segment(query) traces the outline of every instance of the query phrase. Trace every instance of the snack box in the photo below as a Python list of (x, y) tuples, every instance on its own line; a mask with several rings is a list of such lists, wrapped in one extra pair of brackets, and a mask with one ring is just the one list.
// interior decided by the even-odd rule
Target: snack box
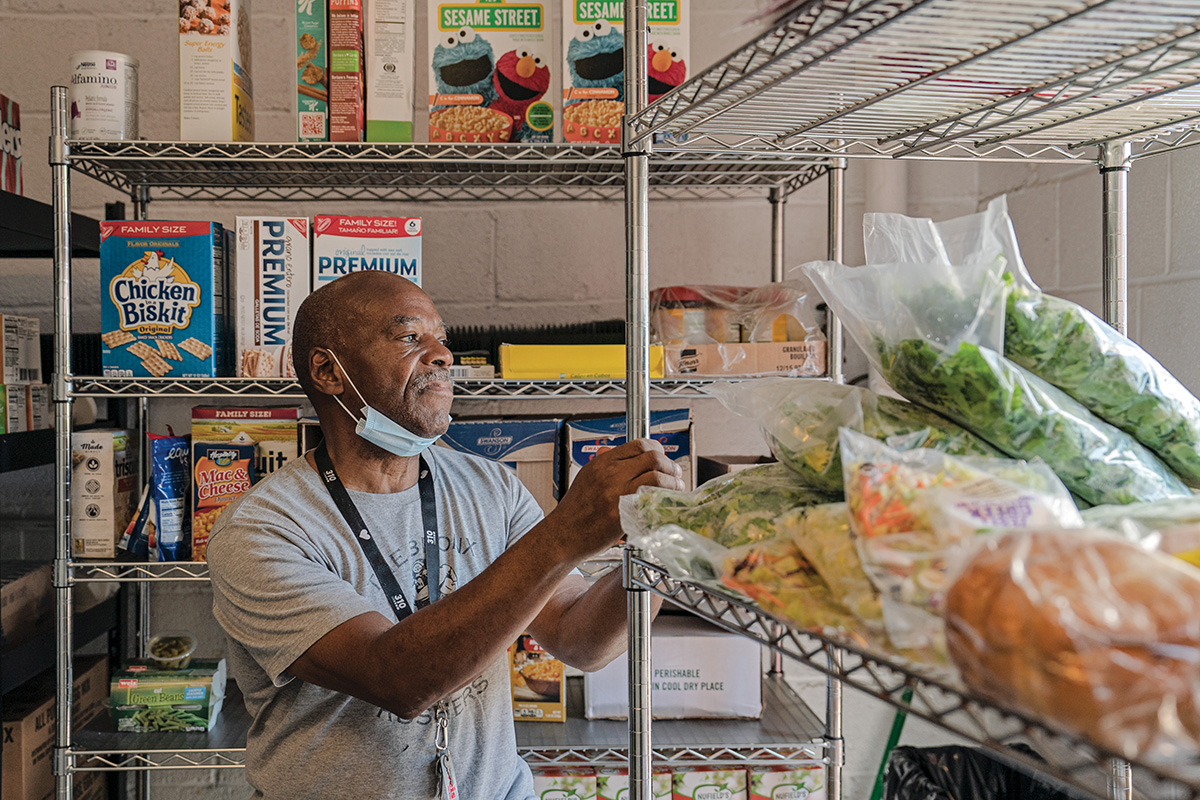
[(561, 472), (559, 453), (562, 426), (565, 421), (561, 418), (509, 418), (496, 419), (455, 419), (436, 444), (444, 447), (481, 456), (501, 463), (513, 470), (533, 495), (545, 513), (552, 511), (561, 495), (559, 476)]
[(226, 240), (224, 228), (216, 222), (101, 221), (101, 343), (102, 369), (105, 377), (214, 377), (223, 374), (226, 315)]
[[(527, 380), (623, 380), (627, 373), (625, 345), (616, 344), (594, 345), (538, 345), (502, 343), (499, 348), (501, 378)], [(663, 347), (654, 345), (649, 347), (649, 374), (651, 378), (663, 378)]]
[[(562, 40), (564, 67), (562, 74), (563, 111), (563, 140), (574, 143), (619, 144), (621, 140), (620, 118), (623, 113), (624, 65), (624, 4), (619, 0), (562, 0)], [(647, 59), (649, 102), (654, 101), (686, 80), (690, 55), (689, 0), (666, 0), (647, 4), (649, 31)]]
[(0, 433), (16, 433), (29, 431), (28, 395), (26, 385), (20, 384), (0, 384)]
[(325, 0), (302, 0), (297, 2), (296, 21), (297, 58), (296, 62), (297, 84), (297, 141), (329, 141), (329, 81), (327, 7)]
[[(690, 617), (660, 616), (652, 625), (653, 668), (652, 673), (652, 708), (655, 719), (716, 718), (759, 718), (762, 712), (761, 649), (755, 642), (723, 631), (701, 620)], [(589, 718), (626, 719), (628, 711), (628, 658), (623, 654), (599, 671), (584, 674), (585, 717)]]
[(508, 649), (514, 721), (551, 722), (566, 722), (565, 665), (542, 648), (529, 634), (525, 633)]
[(221, 142), (254, 140), (255, 128), (251, 63), (251, 0), (179, 0), (179, 67), (180, 139), (184, 141)]
[(0, 314), (0, 351), (2, 351), (2, 374), (0, 374), (0, 383), (10, 384), (41, 383), (43, 379), (41, 367), (40, 322), (38, 318), (6, 314)]
[(236, 254), (233, 273), (233, 282), (236, 374), (240, 377), (296, 377), (291, 357), (291, 349), (295, 317), (299, 307), (311, 290), (309, 222), (307, 218), (261, 217), (239, 217), (236, 221)]
[(232, 443), (242, 445), (249, 444), (255, 446), (255, 483), (299, 456), (298, 435), (300, 416), (300, 407), (266, 406), (262, 407), (196, 407), (192, 409), (192, 437), (194, 442)]
[(508, 142), (548, 143), (554, 141), (557, 58), (551, 33), (550, 10), (544, 3), (525, 0), (466, 0), (462, 2), (428, 1), (429, 103), (429, 142), (503, 143)]
[(822, 765), (815, 763), (807, 766), (795, 765), (781, 765), (753, 767), (749, 770), (749, 783), (748, 788), (749, 800), (825, 800), (826, 794), (825, 789), (824, 770)]
[(192, 561), (205, 561), (208, 540), (216, 520), (228, 505), (250, 489), (254, 481), (256, 450), (254, 443), (221, 443), (196, 441), (193, 436), (192, 448), (193, 490), (192, 549)]
[(27, 422), (27, 430), (31, 431), (54, 428), (54, 423), (50, 395), (50, 387), (44, 384), (29, 384), (25, 386)]
[(22, 142), (19, 104), (0, 93), (0, 190), (23, 196), (22, 151)]
[(313, 261), (313, 275), (312, 286), (314, 290), (339, 277), (356, 271), (377, 270), (389, 272), (408, 279), (420, 287), (422, 279), (421, 254), (421, 238), (422, 224), (420, 218), (367, 217), (348, 216), (318, 216), (314, 218)]
[[(626, 442), (626, 418), (622, 417), (582, 417), (569, 419), (564, 427), (564, 458), (568, 469), (565, 485), (569, 486), (582, 467), (599, 453)], [(651, 411), (649, 436), (662, 444), (666, 453), (683, 471), (682, 479), (687, 490), (694, 488), (696, 469), (692, 419), (690, 409)]]
[(329, 117), (331, 141), (361, 142), (364, 134), (365, 100), (363, 49), (363, 0), (329, 0), (329, 31), (328, 45), (330, 57), (329, 80)]
[[(624, 768), (602, 768), (597, 770), (597, 800), (629, 800), (630, 794), (630, 786), (628, 770)], [(672, 774), (668, 772), (656, 772), (652, 773), (650, 791), (652, 800), (672, 800)]]
[(687, 766), (674, 769), (673, 778), (673, 800), (748, 800), (747, 779), (747, 772), (743, 770), (716, 769), (703, 766)]
[(54, 600), (50, 564), (30, 561), (0, 560), (0, 649), (6, 650), (29, 640), (43, 627), (52, 627)]
[(119, 429), (92, 429), (71, 434), (71, 517), (72, 555), (78, 558), (115, 558), (117, 544), (134, 510), (137, 466), (137, 440), (130, 430)]
[(415, 113), (415, 87), (414, 80), (415, 58), (415, 0), (373, 0), (366, 3), (364, 32), (366, 93), (365, 115), (366, 119), (365, 140), (369, 142), (412, 142)]
[(597, 779), (595, 770), (587, 767), (558, 767), (554, 768), (541, 768), (533, 772), (534, 796), (542, 800), (594, 800), (597, 796)]
[(111, 676), (110, 710), (116, 731), (143, 733), (156, 731), (199, 732), (210, 730), (218, 717), (225, 697), (226, 681), (226, 664), (224, 659), (193, 659), (185, 669), (175, 670), (160, 669), (150, 658), (131, 661)]
[(700, 376), (752, 375), (786, 375), (796, 377), (812, 377), (827, 374), (826, 342), (822, 340), (802, 341), (684, 345), (668, 345), (664, 346), (667, 377), (686, 378)]

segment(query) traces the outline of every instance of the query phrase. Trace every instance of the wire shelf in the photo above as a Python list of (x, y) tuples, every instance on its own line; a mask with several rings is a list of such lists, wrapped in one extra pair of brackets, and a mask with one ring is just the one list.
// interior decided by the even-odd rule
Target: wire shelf
[[(974, 158), (1035, 161), (1096, 160), (1093, 145), (1113, 140), (1149, 138), (1157, 133), (1195, 129), (1200, 122), (1200, 0), (1024, 0), (1002, 3), (991, 0), (812, 0), (801, 5), (766, 33), (650, 106), (633, 121), (638, 140), (665, 133), (669, 144), (655, 144), (655, 152), (720, 152), (731, 149), (749, 152), (834, 151), (853, 157)], [(1170, 148), (1161, 139), (1156, 151)]]
[(210, 579), (207, 562), (89, 561), (70, 561), (70, 582), (77, 583), (166, 581), (183, 582), (206, 582)]
[[(71, 142), (71, 164), (75, 170), (124, 193), (145, 186), (154, 200), (392, 200), (430, 201), (471, 200), (616, 200), (624, 197), (624, 161), (618, 147), (569, 145), (505, 145), (272, 143)], [(775, 187), (789, 194), (825, 174), (827, 160), (821, 153), (797, 151), (748, 158), (734, 154), (677, 153), (656, 161), (651, 170), (651, 196), (666, 199), (701, 199), (727, 197), (765, 197)]]
[[(791, 627), (751, 604), (691, 582), (673, 578), (661, 567), (634, 557), (631, 581), (730, 631), (744, 635), (859, 690), (983, 746), (1027, 772), (1040, 774), (1098, 798), (1106, 798), (1111, 759), (1119, 757), (1095, 744), (1019, 714), (976, 699), (947, 674), (933, 668), (901, 662), (894, 657)], [(1200, 763), (1173, 766), (1150, 766), (1133, 760), (1132, 765), (1139, 796), (1167, 800), (1197, 800), (1200, 796)], [(1021, 742), (1032, 745), (1047, 760), (1043, 763), (1009, 746)]]

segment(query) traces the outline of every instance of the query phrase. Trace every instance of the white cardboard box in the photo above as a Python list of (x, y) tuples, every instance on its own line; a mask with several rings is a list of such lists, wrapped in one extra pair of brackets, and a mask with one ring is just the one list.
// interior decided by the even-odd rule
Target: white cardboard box
[(319, 215), (314, 218), (313, 233), (312, 290), (318, 289), (327, 283), (352, 272), (368, 270), (386, 271), (408, 279), (420, 287), (422, 281), (421, 260), (421, 237), (422, 227), (420, 218), (407, 218)]
[(4, 314), (0, 314), (0, 352), (2, 352), (2, 374), (0, 374), (0, 383), (9, 384), (42, 383), (41, 367), (40, 322), (38, 318)]
[(116, 545), (133, 512), (137, 457), (137, 443), (130, 431), (119, 429), (94, 429), (72, 434), (71, 516), (72, 520), (72, 555), (84, 558), (115, 558)]
[[(655, 719), (712, 718), (759, 718), (762, 711), (761, 656), (759, 645), (751, 640), (728, 633), (694, 617), (667, 616), (656, 619), (652, 628), (653, 665), (652, 678), (652, 706)], [(603, 718), (626, 719), (628, 707), (628, 658), (623, 654), (600, 671), (584, 674), (585, 716), (589, 719)]]
[(366, 142), (412, 142), (415, 113), (414, 69), (415, 49), (414, 38), (415, 0), (370, 0), (364, 7), (364, 54), (366, 85)]
[(300, 305), (310, 292), (309, 223), (307, 218), (261, 217), (239, 217), (236, 222), (235, 301), (236, 374), (240, 377), (295, 377), (291, 349), (295, 316)]
[(219, 142), (253, 141), (255, 126), (251, 71), (250, 0), (210, 0), (209, 5), (187, 21), (191, 24), (186, 31), (181, 16), (179, 40), (180, 139), (184, 141)]

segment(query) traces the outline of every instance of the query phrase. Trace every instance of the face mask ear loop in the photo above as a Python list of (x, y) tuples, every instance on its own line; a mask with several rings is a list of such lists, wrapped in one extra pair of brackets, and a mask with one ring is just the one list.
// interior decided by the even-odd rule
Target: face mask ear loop
[[(347, 381), (363, 402), (364, 408), (366, 404), (365, 400), (350, 377), (334, 351), (330, 348), (328, 351), (333, 358), (334, 362), (338, 365)], [(350, 410), (343, 402), (340, 396), (335, 396), (335, 400), (346, 412), (356, 424), (360, 422), (360, 417), (356, 416)]]

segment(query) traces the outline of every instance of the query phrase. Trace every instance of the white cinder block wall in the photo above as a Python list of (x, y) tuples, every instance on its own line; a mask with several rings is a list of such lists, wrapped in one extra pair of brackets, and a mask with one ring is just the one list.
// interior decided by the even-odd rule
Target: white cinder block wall
[[(367, 213), (418, 214), (425, 218), (427, 287), (450, 324), (549, 323), (623, 316), (623, 212), (619, 203), (539, 204), (528, 203), (287, 205), (223, 203), (189, 204), (157, 202), (150, 207), (155, 218), (215, 219), (229, 224), (238, 213)], [(1029, 269), (1044, 287), (1100, 311), (1100, 178), (1092, 166), (852, 162), (847, 177), (847, 262), (862, 263), (859, 223), (863, 211), (896, 211), (939, 219), (976, 211), (994, 197), (1006, 192)], [(141, 135), (150, 139), (177, 139), (178, 70), (173, 7), (168, 1), (131, 0), (115, 5), (92, 0), (0, 0), (0, 91), (22, 104), (26, 194), (42, 201), (51, 200), (45, 145), (49, 127), (49, 85), (66, 82), (68, 53), (78, 49), (106, 49), (129, 53), (141, 59)], [(1194, 390), (1200, 389), (1200, 362), (1193, 341), (1200, 324), (1195, 311), (1200, 292), (1200, 222), (1196, 198), (1200, 192), (1200, 154), (1189, 151), (1136, 163), (1130, 179), (1130, 333)], [(760, 283), (769, 278), (769, 208), (764, 200), (653, 203), (651, 236), (653, 285), (689, 282)], [(284, 141), (293, 139), (291, 61), (292, 6), (287, 0), (255, 0), (253, 23), (255, 87), (259, 140)], [(850, 690), (846, 693), (847, 799), (868, 797), (892, 716), (891, 709)], [(693, 72), (740, 45), (751, 33), (739, 27), (751, 4), (693, 0)], [(51, 267), (46, 260), (0, 261), (0, 312), (33, 314), (52, 329)], [(180, 585), (155, 587), (151, 614), (156, 625), (194, 629), (209, 653), (224, 646), (210, 615), (207, 590)], [(787, 205), (787, 260), (794, 264), (825, 257), (825, 186), (822, 181), (795, 194)], [(753, 426), (732, 424), (714, 402), (694, 402), (700, 453), (755, 453), (765, 451)], [(239, 770), (169, 772), (153, 779), (161, 797), (245, 798), (248, 790)], [(0, 516), (49, 516), (52, 512), (51, 472), (0, 479)], [(82, 260), (74, 269), (76, 330), (98, 330), (98, 264)], [(620, 413), (621, 403), (515, 406), (492, 402), (457, 409), (460, 414), (534, 413), (603, 410)], [(73, 211), (102, 217), (104, 202), (126, 199), (87, 178), (73, 176)], [(815, 710), (824, 709), (824, 680), (792, 665), (792, 678)], [(187, 429), (188, 403), (157, 404), (153, 425)], [(902, 741), (919, 745), (950, 741), (950, 736), (911, 719)], [(863, 372), (862, 354), (852, 354), (848, 375)], [(424, 60), (424, 35), (418, 34), (418, 58)], [(423, 8), (416, 22), (423, 32)]]

